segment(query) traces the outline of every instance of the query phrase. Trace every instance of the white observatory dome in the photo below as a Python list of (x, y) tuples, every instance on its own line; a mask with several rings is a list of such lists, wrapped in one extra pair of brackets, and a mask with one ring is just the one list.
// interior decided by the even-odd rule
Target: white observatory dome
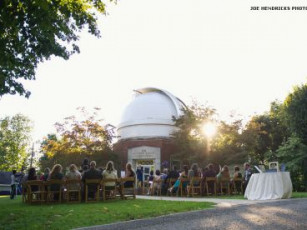
[(119, 125), (117, 131), (119, 136), (119, 140), (124, 139), (138, 138), (142, 139), (153, 138), (169, 138), (171, 133), (175, 130), (174, 122), (172, 120), (173, 116), (177, 118), (182, 114), (181, 108), (185, 106), (183, 102), (179, 99), (167, 91), (155, 88), (145, 88), (136, 90), (136, 95), (133, 101), (128, 105), (124, 111)]

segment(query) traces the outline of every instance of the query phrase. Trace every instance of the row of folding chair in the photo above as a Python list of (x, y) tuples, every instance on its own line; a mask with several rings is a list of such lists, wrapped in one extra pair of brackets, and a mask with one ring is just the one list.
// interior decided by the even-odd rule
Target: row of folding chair
[[(85, 202), (96, 202), (100, 200), (113, 199), (119, 197), (126, 199), (130, 197), (135, 199), (135, 177), (129, 177), (128, 178), (110, 179), (95, 179), (85, 180), (84, 186), (81, 180), (57, 180), (41, 181), (37, 180), (33, 181), (28, 181), (23, 185), (22, 200), (27, 203), (33, 204), (34, 203), (60, 203), (64, 201), (68, 203), (81, 202), (81, 194), (84, 190), (85, 198)], [(113, 182), (117, 185), (112, 189), (107, 189), (105, 184), (109, 182)], [(127, 187), (124, 186), (125, 182), (130, 182), (131, 186)], [(89, 199), (89, 194), (94, 193), (93, 199)]]
[[(102, 196), (102, 200), (110, 199), (114, 199), (118, 197), (119, 197), (123, 199), (131, 198), (135, 199), (136, 197), (135, 184), (135, 178), (133, 177), (126, 177), (128, 178), (111, 179), (107, 179), (97, 180), (93, 179), (85, 180), (85, 202), (95, 202), (99, 201)], [(90, 186), (94, 185), (95, 187), (94, 191), (95, 189), (94, 197), (91, 198), (93, 199), (89, 199), (89, 195), (90, 191), (89, 186)], [(111, 188), (107, 188), (106, 184), (111, 182), (115, 183), (115, 186)], [(125, 186), (126, 181), (127, 183), (131, 182), (129, 186)]]
[[(201, 196), (205, 194), (208, 195), (222, 195), (227, 194), (227, 195), (243, 193), (243, 186), (242, 179), (238, 178), (233, 179), (232, 181), (223, 179), (218, 182), (216, 177), (207, 177), (204, 179), (200, 177), (194, 177), (190, 180), (186, 178), (181, 178), (179, 186), (176, 193), (177, 196)], [(153, 181), (153, 188), (159, 188), (156, 191), (152, 188), (151, 195), (161, 195), (161, 190), (163, 181)], [(174, 185), (177, 179), (172, 178), (168, 180), (168, 188)], [(170, 197), (174, 193), (169, 193)]]

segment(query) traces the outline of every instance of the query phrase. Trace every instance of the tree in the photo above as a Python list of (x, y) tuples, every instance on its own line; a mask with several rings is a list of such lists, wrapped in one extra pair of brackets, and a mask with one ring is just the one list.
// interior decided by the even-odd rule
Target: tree
[(241, 132), (242, 130), (242, 120), (236, 120), (229, 124), (221, 120), (219, 127), (218, 132), (212, 143), (212, 153), (210, 156), (211, 161), (217, 164), (223, 165), (242, 164), (247, 161), (248, 157), (247, 153), (243, 147), (242, 136)]
[(26, 116), (19, 114), (12, 117), (6, 117), (2, 120), (0, 120), (0, 170), (9, 171), (13, 169), (20, 170), (26, 166), (29, 154), (28, 150), (29, 150), (31, 126), (31, 122)]
[(181, 159), (183, 159), (189, 163), (193, 162), (199, 162), (200, 160), (204, 160), (207, 155), (208, 157), (208, 142), (202, 132), (202, 128), (204, 123), (210, 120), (212, 120), (215, 113), (214, 109), (207, 107), (202, 106), (204, 105), (198, 105), (197, 102), (193, 102), (193, 104), (183, 109), (183, 115), (176, 119), (176, 118), (172, 119), (175, 121), (175, 125), (178, 129), (173, 135), (174, 141), (177, 147), (177, 152), (175, 156)]
[(307, 167), (304, 165), (307, 159), (307, 145), (303, 144), (301, 139), (295, 136), (291, 136), (277, 151), (277, 155), (280, 162), (285, 163), (288, 170), (290, 171), (294, 189), (297, 191), (302, 191), (304, 187), (307, 188), (306, 175)]
[(38, 63), (49, 59), (52, 55), (60, 57), (66, 60), (75, 52), (79, 52), (79, 48), (76, 43), (79, 38), (78, 33), (86, 27), (89, 33), (99, 37), (99, 31), (97, 27), (97, 21), (96, 12), (105, 13), (105, 5), (102, 0), (56, 0), (34, 1), (10, 0), (2, 0), (0, 3), (0, 68), (0, 97), (5, 94), (18, 94), (23, 95), (28, 98), (31, 93), (25, 89), (19, 79), (30, 80), (35, 80), (35, 71)]
[(262, 115), (260, 115), (252, 117), (252, 118), (246, 126), (246, 128), (243, 132), (243, 136), (242, 134), (243, 139), (244, 147), (249, 154), (250, 157), (254, 163), (259, 163), (264, 164), (265, 162), (265, 155), (269, 150), (270, 152), (271, 143), (270, 132), (271, 130), (270, 117), (266, 114)]
[[(292, 136), (298, 137), (303, 145), (307, 146), (307, 89), (307, 83), (300, 86), (295, 86), (292, 93), (288, 95), (284, 102), (284, 114), (286, 122), (289, 127)], [(303, 160), (300, 166), (302, 167), (301, 172), (304, 179), (305, 187), (307, 190), (307, 150), (301, 153), (304, 154)]]
[(284, 122), (284, 115), (283, 106), (279, 101), (274, 101), (271, 105), (270, 111), (260, 115), (253, 116), (246, 126), (242, 136), (245, 149), (248, 151), (250, 157), (254, 163), (258, 163), (265, 164), (266, 161), (277, 160), (276, 151), (283, 142), (286, 141), (289, 135), (288, 130)]
[[(79, 166), (84, 158), (89, 158), (97, 161), (97, 165), (101, 166), (109, 160), (116, 160), (116, 157), (112, 150), (112, 141), (113, 135), (112, 130), (112, 126), (108, 124), (103, 124), (103, 120), (96, 120), (97, 113), (95, 112), (91, 115), (87, 114), (83, 107), (80, 109), (85, 119), (79, 120), (74, 116), (65, 118), (64, 123), (56, 123), (57, 134), (50, 134), (45, 138), (41, 144), (41, 151), (44, 156), (40, 159), (40, 163), (43, 168), (47, 167), (51, 167), (58, 162), (64, 166), (68, 166), (73, 163)], [(97, 107), (95, 111), (99, 110)]]
[(304, 144), (307, 144), (307, 89), (307, 82), (306, 84), (299, 86), (295, 86), (292, 93), (289, 94), (285, 100), (284, 105), (285, 113), (285, 117), (287, 124), (289, 127), (291, 132), (297, 136), (301, 138)]

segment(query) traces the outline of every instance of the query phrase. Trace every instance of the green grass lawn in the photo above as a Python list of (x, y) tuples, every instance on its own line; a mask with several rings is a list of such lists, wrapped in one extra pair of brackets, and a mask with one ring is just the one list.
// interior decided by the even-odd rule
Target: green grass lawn
[(80, 227), (105, 224), (123, 221), (145, 218), (186, 211), (195, 210), (199, 210), (213, 207), (214, 203), (202, 202), (184, 202), (148, 200), (120, 200), (87, 204), (83, 203), (79, 204), (36, 205), (30, 205), (22, 203), (19, 195), (17, 199), (10, 200), (8, 196), (0, 196), (0, 230), (9, 230), (28, 229), (32, 230), (37, 229), (41, 230), (48, 229), (70, 229)]
[(307, 192), (293, 192), (292, 194), (292, 198), (307, 198)]

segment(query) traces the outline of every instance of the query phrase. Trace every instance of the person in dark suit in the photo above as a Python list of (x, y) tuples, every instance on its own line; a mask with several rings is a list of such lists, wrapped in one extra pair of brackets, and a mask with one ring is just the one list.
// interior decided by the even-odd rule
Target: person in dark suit
[(252, 171), (249, 163), (247, 161), (244, 165), (244, 169), (243, 182), (243, 193), (244, 195), (245, 191), (250, 179), (253, 172)]
[(174, 165), (173, 170), (170, 171), (166, 177), (164, 183), (168, 183), (168, 179), (177, 179), (180, 175), (178, 171), (176, 165), (175, 167)]
[[(102, 175), (101, 171), (97, 170), (96, 167), (96, 163), (95, 161), (91, 161), (90, 164), (90, 169), (84, 172), (84, 174), (82, 178), (82, 180), (85, 184), (85, 180), (88, 179), (102, 179)], [(88, 187), (88, 195), (90, 198), (94, 198), (95, 197), (96, 187), (97, 189), (97, 184), (89, 184)]]

